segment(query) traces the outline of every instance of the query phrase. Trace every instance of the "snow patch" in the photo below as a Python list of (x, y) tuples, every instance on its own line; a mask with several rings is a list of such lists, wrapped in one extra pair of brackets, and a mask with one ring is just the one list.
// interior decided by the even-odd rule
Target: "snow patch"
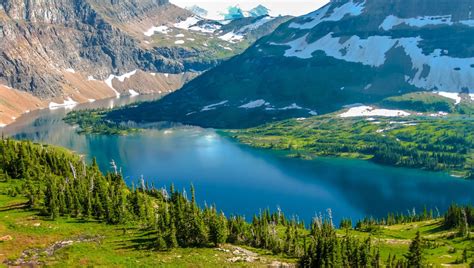
[[(474, 73), (471, 66), (474, 62), (474, 58), (456, 58), (445, 55), (442, 49), (436, 49), (430, 54), (426, 55), (423, 51), (419, 44), (423, 41), (420, 37), (412, 37), (393, 39), (389, 36), (371, 36), (366, 39), (362, 39), (357, 36), (353, 36), (346, 40), (342, 40), (338, 37), (333, 37), (333, 33), (331, 33), (310, 44), (307, 41), (308, 35), (307, 35), (284, 44), (270, 43), (272, 45), (282, 45), (291, 47), (284, 52), (284, 57), (295, 57), (303, 59), (307, 59), (312, 58), (312, 54), (317, 51), (321, 51), (330, 57), (345, 61), (359, 63), (373, 67), (380, 67), (385, 63), (387, 52), (394, 48), (402, 48), (411, 59), (412, 63), (412, 68), (416, 74), (410, 76), (406, 76), (406, 82), (416, 87), (431, 90), (447, 89), (452, 92), (460, 92), (465, 89), (474, 88)], [(427, 66), (429, 73), (425, 72)]]
[(69, 68), (64, 71), (71, 73), (76, 73), (74, 69), (70, 68)]
[(320, 9), (301, 18), (304, 21), (310, 20), (309, 22), (301, 23), (294, 22), (289, 25), (289, 28), (304, 29), (311, 29), (323, 22), (330, 21), (339, 21), (346, 16), (357, 16), (361, 15), (365, 7), (365, 1), (356, 3), (352, 0), (339, 7), (335, 7), (330, 15), (328, 12), (332, 4), (329, 4)]
[(7, 126), (6, 124), (0, 123), (0, 128), (3, 128)]
[[(472, 70), (471, 64), (474, 62), (474, 58), (457, 58), (441, 55), (441, 49), (437, 49), (432, 53), (428, 55), (424, 54), (422, 49), (418, 44), (423, 40), (419, 37), (415, 38), (403, 38), (398, 40), (398, 46), (403, 47), (407, 55), (411, 58), (413, 69), (416, 70), (416, 74), (407, 82), (417, 87), (431, 90), (448, 89), (452, 92), (460, 92), (464, 89), (474, 87), (474, 73)], [(430, 67), (428, 75), (422, 73), (426, 65)]]
[(88, 76), (87, 81), (95, 81), (96, 79), (92, 76)]
[(219, 106), (226, 104), (228, 101), (229, 100), (224, 100), (224, 101), (206, 106), (201, 109), (201, 112), (207, 111), (214, 110)]
[(244, 38), (244, 36), (239, 34), (237, 34), (232, 31), (233, 32), (229, 32), (223, 35), (218, 37), (220, 39), (224, 41), (231, 42), (229, 43), (234, 43), (242, 41)]
[(129, 93), (132, 97), (140, 95), (139, 93), (132, 89), (129, 89)]
[(113, 79), (117, 78), (120, 82), (124, 82), (126, 78), (127, 79), (136, 74), (137, 70), (135, 70), (133, 71), (120, 76), (116, 76), (112, 74), (104, 81), (109, 87), (110, 88), (113, 90), (117, 97), (120, 97), (120, 93), (114, 88), (112, 83)]
[(174, 42), (176, 45), (180, 45), (185, 44), (185, 41), (183, 40), (178, 40)]
[(93, 99), (88, 99), (88, 102), (91, 103), (95, 102), (97, 100)]
[(389, 15), (380, 26), (381, 29), (388, 31), (392, 29), (396, 26), (403, 24), (413, 27), (421, 28), (426, 26), (439, 25), (453, 25), (452, 19), (452, 15), (440, 16), (427, 16), (412, 18), (399, 18), (393, 15)]
[(229, 47), (225, 46), (219, 44), (219, 47), (223, 48), (225, 50), (233, 51), (233, 49)]
[(253, 101), (252, 101), (248, 103), (241, 106), (239, 106), (239, 108), (248, 109), (252, 109), (260, 107), (265, 105), (268, 103), (265, 100), (261, 99)]
[(189, 28), (189, 30), (194, 31), (205, 33), (213, 33), (220, 29), (221, 29), (221, 25), (215, 24), (204, 24), (202, 25), (196, 25)]
[(175, 27), (180, 29), (189, 30), (189, 29), (200, 21), (202, 21), (196, 17), (188, 17), (187, 19), (178, 23), (175, 23), (174, 26)]
[(303, 108), (299, 106), (295, 103), (294, 103), (290, 105), (279, 109), (280, 110), (292, 110), (297, 109), (299, 110)]
[(461, 101), (461, 96), (457, 93), (447, 92), (443, 92), (439, 91), (441, 92), (434, 92), (441, 96), (454, 100), (456, 105), (460, 103)]
[(461, 24), (471, 27), (474, 27), (474, 20), (463, 20), (458, 22), (462, 23)]
[(411, 114), (410, 113), (400, 110), (378, 109), (376, 109), (370, 106), (357, 106), (359, 107), (355, 107), (351, 108), (347, 111), (339, 115), (343, 118), (356, 117), (372, 117), (376, 116), (387, 117), (401, 117), (408, 116)]
[(156, 26), (154, 26), (149, 29), (145, 32), (144, 31), (144, 35), (150, 37), (152, 36), (157, 32), (164, 34), (169, 34), (167, 33), (171, 32), (171, 28), (170, 30), (169, 27), (163, 25), (161, 26), (154, 27)]
[(49, 109), (53, 110), (56, 109), (64, 107), (67, 108), (71, 108), (79, 104), (70, 97), (68, 97), (65, 101), (64, 99), (64, 103), (60, 104), (59, 103), (51, 102), (49, 105)]
[(440, 117), (447, 116), (448, 114), (447, 112), (443, 112), (441, 111), (437, 113), (433, 113), (428, 116), (435, 117)]
[(281, 44), (271, 43), (274, 45), (281, 45), (290, 46), (290, 48), (286, 50), (284, 56), (287, 57), (296, 57), (304, 59), (312, 58), (312, 54), (317, 51), (323, 51), (327, 56), (351, 62), (356, 62), (375, 67), (378, 67), (384, 64), (386, 59), (385, 54), (393, 47), (394, 47), (397, 41), (387, 36), (372, 36), (367, 39), (362, 39), (357, 36), (353, 36), (344, 42), (341, 42), (341, 38), (337, 37), (332, 37), (333, 33), (330, 33), (320, 39), (308, 45), (307, 39), (308, 35), (302, 37), (285, 44)]
[(246, 32), (255, 30), (259, 28), (265, 24), (273, 20), (274, 20), (274, 18), (269, 16), (266, 16), (259, 19), (253, 23), (245, 26), (240, 29), (239, 32), (240, 33), (244, 33)]
[(177, 38), (182, 38), (186, 36), (183, 34), (178, 34), (174, 36)]

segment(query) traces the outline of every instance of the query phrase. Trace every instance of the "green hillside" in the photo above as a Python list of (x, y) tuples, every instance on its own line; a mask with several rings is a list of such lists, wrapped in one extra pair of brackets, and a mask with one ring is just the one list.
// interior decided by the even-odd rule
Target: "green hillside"
[(210, 267), (234, 266), (259, 267), (300, 264), (309, 267), (318, 267), (326, 265), (354, 267), (404, 266), (421, 264), (450, 264), (466, 267), (473, 259), (472, 226), (474, 222), (474, 208), (452, 206), (443, 219), (439, 218), (433, 210), (411, 215), (389, 214), (386, 219), (376, 220), (369, 218), (354, 222), (354, 229), (350, 220), (343, 220), (337, 229), (333, 228), (330, 211), (309, 224), (286, 218), (282, 212), (271, 213), (265, 210), (248, 222), (240, 217), (226, 217), (213, 207), (200, 208), (195, 202), (192, 187), (190, 199), (185, 194), (174, 191), (172, 186), (168, 191), (157, 189), (143, 181), (131, 189), (126, 187), (120, 175), (113, 172), (104, 176), (95, 165), (84, 165), (80, 157), (60, 148), (26, 142), (2, 140), (0, 146), (0, 260), (4, 265), (91, 266), (123, 267), (138, 266), (180, 267), (185, 266)]

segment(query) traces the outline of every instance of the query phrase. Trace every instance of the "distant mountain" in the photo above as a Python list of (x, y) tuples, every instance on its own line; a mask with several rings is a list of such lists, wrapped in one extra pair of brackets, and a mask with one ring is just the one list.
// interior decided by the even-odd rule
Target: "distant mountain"
[(196, 5), (190, 7), (186, 7), (186, 9), (196, 15), (201, 17), (206, 18), (209, 12), (207, 10)]
[[(270, 33), (280, 24), (290, 18), (264, 18), (236, 20), (225, 25), (221, 22), (204, 19), (186, 10), (173, 5), (166, 0), (132, 0), (110, 1), (88, 0), (45, 0), (41, 1), (3, 0), (0, 4), (0, 110), (0, 126), (11, 122), (23, 112), (40, 108), (68, 106), (114, 96), (156, 93), (164, 95), (179, 88), (202, 72), (243, 51), (259, 38)], [(29, 95), (20, 101), (17, 96), (24, 96), (23, 91)]]
[(245, 10), (243, 9), (238, 5), (234, 6), (229, 6), (225, 12), (221, 12), (221, 13), (223, 20), (232, 20), (245, 18), (254, 17), (270, 16), (270, 9), (262, 5), (259, 5), (254, 8), (250, 10)]
[(249, 15), (253, 17), (268, 16), (270, 12), (270, 9), (262, 5), (258, 5), (258, 6), (254, 8), (249, 11)]
[(474, 18), (472, 14), (474, 0), (334, 0), (321, 9), (283, 24), (271, 35), (261, 39), (244, 53), (233, 58), (186, 85), (179, 91), (157, 102), (141, 105), (135, 109), (111, 114), (111, 118), (125, 118), (140, 121), (174, 121), (205, 126), (230, 128), (251, 126), (288, 117), (304, 117), (331, 112), (355, 103), (375, 103), (387, 97), (418, 91), (434, 91), (459, 100), (472, 101), (474, 90)]
[(244, 11), (238, 6), (230, 6), (232, 7), (228, 7), (227, 13), (224, 13), (224, 19), (227, 20), (232, 20), (245, 18)]

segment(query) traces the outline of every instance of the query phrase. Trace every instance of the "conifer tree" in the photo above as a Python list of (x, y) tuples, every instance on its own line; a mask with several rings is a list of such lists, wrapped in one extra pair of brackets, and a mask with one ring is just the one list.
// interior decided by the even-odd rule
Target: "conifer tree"
[(415, 238), (412, 241), (409, 248), (409, 251), (405, 256), (407, 260), (410, 267), (423, 267), (423, 255), (422, 240), (420, 234), (420, 232), (418, 231)]

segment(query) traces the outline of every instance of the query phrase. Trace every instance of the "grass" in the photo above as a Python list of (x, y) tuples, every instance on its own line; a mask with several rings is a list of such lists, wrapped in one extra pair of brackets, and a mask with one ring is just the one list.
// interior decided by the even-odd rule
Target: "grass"
[(67, 123), (73, 125), (79, 125), (80, 129), (79, 128), (78, 133), (85, 134), (93, 134), (116, 135), (125, 135), (133, 133), (140, 132), (141, 129), (128, 125), (124, 123), (119, 123), (106, 120), (104, 118), (108, 111), (104, 109), (100, 109), (98, 110), (94, 110), (76, 111), (68, 113), (66, 117), (63, 120)]
[[(7, 195), (8, 188), (20, 186), (19, 182), (11, 181), (7, 183), (0, 181), (0, 237), (10, 236), (12, 240), (0, 242), (0, 263), (9, 260), (17, 260), (26, 249), (40, 249), (38, 261), (52, 267), (74, 267), (91, 266), (114, 267), (240, 267), (265, 267), (273, 261), (294, 262), (295, 260), (287, 259), (282, 256), (273, 256), (268, 251), (249, 248), (248, 249), (259, 253), (260, 259), (252, 263), (232, 263), (227, 260), (234, 257), (232, 244), (221, 246), (229, 252), (212, 248), (183, 248), (162, 252), (154, 250), (150, 245), (154, 238), (154, 234), (137, 226), (127, 225), (114, 226), (92, 221), (85, 221), (69, 218), (62, 218), (52, 221), (39, 215), (37, 211), (25, 209), (26, 198), (19, 196), (14, 197)], [(97, 241), (75, 243), (70, 246), (60, 249), (50, 256), (41, 251), (58, 241), (73, 240), (79, 237), (98, 237)]]
[[(26, 198), (19, 196), (12, 197), (6, 194), (9, 188), (21, 186), (18, 181), (11, 181), (7, 183), (0, 181), (0, 237), (10, 236), (12, 240), (0, 242), (0, 264), (7, 260), (14, 260), (19, 258), (26, 249), (38, 249), (39, 254), (37, 260), (42, 264), (53, 267), (101, 266), (106, 267), (247, 267), (266, 267), (271, 263), (275, 261), (287, 263), (294, 263), (297, 259), (289, 259), (280, 255), (274, 256), (270, 251), (248, 247), (244, 248), (258, 254), (258, 260), (250, 263), (244, 262), (233, 263), (228, 261), (234, 256), (235, 245), (222, 245), (220, 250), (213, 248), (181, 248), (162, 252), (154, 250), (152, 243), (155, 236), (152, 232), (140, 228), (140, 226), (124, 225), (113, 226), (93, 221), (85, 221), (69, 218), (62, 218), (52, 221), (39, 215), (37, 211), (25, 209)], [(379, 247), (382, 261), (395, 254), (399, 258), (407, 252), (410, 242), (419, 230), (425, 242), (425, 251), (426, 261), (436, 266), (447, 265), (452, 265), (456, 267), (467, 267), (467, 264), (455, 264), (461, 259), (463, 250), (467, 248), (470, 261), (474, 261), (474, 239), (456, 237), (456, 230), (446, 230), (442, 228), (442, 219), (388, 226), (381, 226), (371, 233), (353, 230), (338, 230), (338, 235), (343, 236), (347, 233), (361, 240), (365, 240), (370, 236), (373, 243)], [(97, 239), (87, 242), (78, 242), (60, 249), (49, 255), (43, 251), (57, 241), (74, 240), (79, 237), (92, 237)], [(280, 226), (277, 232), (284, 236), (285, 228)]]
[(255, 147), (285, 151), (289, 157), (297, 157), (311, 159), (318, 156), (331, 156), (372, 160), (384, 164), (433, 170), (449, 171), (453, 174), (467, 177), (471, 174), (474, 163), (474, 138), (473, 134), (474, 124), (473, 118), (457, 115), (441, 118), (425, 116), (414, 116), (403, 118), (377, 118), (370, 120), (363, 118), (340, 118), (335, 114), (296, 120), (296, 119), (267, 124), (259, 127), (241, 130), (233, 130), (226, 132), (232, 137), (245, 144)]
[[(73, 239), (80, 236), (100, 237), (100, 240), (74, 244), (56, 251), (52, 256), (40, 254), (38, 261), (52, 267), (102, 266), (109, 267), (226, 267), (234, 266), (241, 267), (264, 267), (275, 261), (291, 263), (297, 260), (272, 255), (270, 251), (244, 247), (258, 254), (261, 260), (251, 263), (240, 262), (231, 264), (228, 260), (233, 256), (232, 252), (234, 245), (222, 245), (227, 251), (210, 248), (185, 248), (162, 252), (156, 251), (149, 245), (153, 238), (153, 234), (136, 226), (112, 226), (92, 221), (85, 222), (80, 220), (63, 218), (54, 221), (50, 221), (40, 216), (36, 212), (23, 209), (22, 204), (27, 201), (22, 197), (13, 197), (5, 195), (5, 191), (10, 184), (0, 183), (1, 194), (0, 199), (0, 237), (7, 235), (13, 237), (11, 241), (0, 242), (0, 262), (19, 258), (24, 250), (34, 248), (45, 248), (57, 241)], [(407, 251), (410, 242), (418, 230), (424, 239), (430, 241), (430, 247), (424, 250), (427, 262), (437, 265), (447, 264), (454, 265), (461, 257), (464, 249), (468, 248), (471, 260), (473, 260), (474, 240), (455, 237), (452, 232), (442, 229), (442, 219), (382, 227), (375, 232), (371, 233), (349, 230), (349, 234), (363, 240), (370, 236), (374, 244), (379, 246), (382, 261), (386, 260), (389, 255), (403, 256)], [(346, 235), (346, 230), (338, 230), (339, 235)], [(466, 264), (460, 264), (455, 267), (467, 267)], [(284, 229), (279, 231), (284, 234)]]
[[(462, 253), (465, 248), (469, 249), (472, 258), (474, 247), (474, 240), (465, 238), (456, 237), (454, 231), (450, 230), (444, 230), (442, 227), (442, 219), (419, 222), (402, 224), (390, 226), (383, 226), (376, 232), (372, 234), (353, 230), (348, 233), (363, 240), (370, 236), (375, 244), (380, 246), (381, 261), (386, 261), (389, 255), (403, 256), (408, 250), (409, 244), (419, 230), (426, 244), (424, 251), (426, 262), (438, 266), (447, 264), (459, 267), (467, 267), (466, 263), (456, 265), (456, 262), (462, 258)], [(345, 234), (345, 231), (340, 231), (341, 235)]]

